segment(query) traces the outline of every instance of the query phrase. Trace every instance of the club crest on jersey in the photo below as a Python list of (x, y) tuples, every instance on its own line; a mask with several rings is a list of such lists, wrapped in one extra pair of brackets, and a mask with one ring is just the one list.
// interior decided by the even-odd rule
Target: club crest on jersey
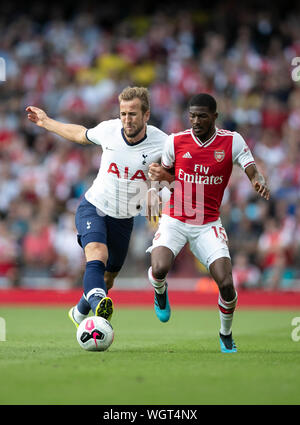
[(219, 162), (223, 161), (223, 160), (225, 157), (225, 151), (223, 150), (215, 150), (214, 152), (214, 156), (217, 162)]

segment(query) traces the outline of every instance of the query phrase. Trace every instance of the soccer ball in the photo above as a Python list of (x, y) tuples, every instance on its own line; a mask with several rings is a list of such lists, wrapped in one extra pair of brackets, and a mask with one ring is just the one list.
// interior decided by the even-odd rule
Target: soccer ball
[(95, 316), (90, 316), (81, 322), (77, 329), (77, 340), (80, 346), (84, 349), (88, 351), (103, 351), (107, 350), (112, 343), (114, 338), (114, 331), (109, 321), (101, 317)]

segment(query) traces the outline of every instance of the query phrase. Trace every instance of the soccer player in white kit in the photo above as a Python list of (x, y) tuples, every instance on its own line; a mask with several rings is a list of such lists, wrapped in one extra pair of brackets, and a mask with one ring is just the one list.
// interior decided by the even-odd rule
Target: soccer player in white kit
[(215, 121), (218, 115), (216, 111), (217, 106), (214, 98), (208, 94), (204, 93), (195, 96), (191, 99), (189, 107), (189, 116), (192, 127), (185, 131), (168, 136), (162, 156), (161, 164), (151, 164), (149, 170), (152, 180), (162, 181), (164, 176), (160, 174), (165, 169), (175, 168), (175, 186), (169, 202), (163, 211), (161, 220), (152, 245), (147, 251), (151, 253), (151, 266), (148, 273), (149, 279), (155, 290), (155, 313), (163, 323), (169, 320), (171, 311), (168, 299), (166, 278), (175, 258), (186, 243), (190, 244), (191, 251), (209, 271), (219, 288), (218, 304), (221, 324), (220, 335), (221, 352), (237, 352), (232, 335), (232, 325), (233, 315), (237, 302), (237, 294), (233, 285), (231, 260), (227, 244), (227, 234), (221, 222), (219, 208), (232, 171), (233, 164), (237, 164), (247, 175), (255, 191), (268, 200), (269, 190), (263, 175), (257, 170), (254, 159), (243, 137), (238, 133), (216, 128)]
[[(148, 89), (141, 87), (126, 87), (119, 96), (120, 110), (120, 118), (101, 122), (94, 128), (88, 129), (80, 125), (62, 123), (48, 117), (44, 111), (33, 106), (27, 107), (28, 119), (37, 125), (57, 134), (71, 141), (84, 145), (95, 144), (102, 147), (101, 165), (97, 176), (92, 185), (87, 191), (77, 210), (75, 220), (78, 233), (78, 241), (84, 250), (86, 261), (86, 266), (84, 276), (84, 293), (78, 304), (69, 310), (69, 317), (77, 327), (92, 308), (94, 314), (110, 321), (113, 311), (113, 303), (107, 292), (113, 285), (114, 280), (125, 261), (133, 225), (133, 217), (141, 212), (145, 197), (149, 201), (146, 214), (150, 220), (151, 216), (157, 216), (157, 205), (158, 199), (152, 191), (147, 194), (150, 184), (148, 173), (149, 164), (153, 162), (160, 162), (163, 146), (167, 135), (156, 127), (147, 124), (150, 117), (150, 105)], [(167, 171), (165, 179), (169, 179)]]

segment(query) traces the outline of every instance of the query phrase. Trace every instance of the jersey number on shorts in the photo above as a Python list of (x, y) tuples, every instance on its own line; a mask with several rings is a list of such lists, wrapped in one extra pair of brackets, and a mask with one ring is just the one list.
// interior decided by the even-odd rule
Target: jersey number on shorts
[(215, 226), (212, 226), (212, 228), (214, 231), (216, 237), (219, 238), (220, 238), (226, 241), (228, 240), (226, 232), (224, 228), (220, 226), (219, 227)]

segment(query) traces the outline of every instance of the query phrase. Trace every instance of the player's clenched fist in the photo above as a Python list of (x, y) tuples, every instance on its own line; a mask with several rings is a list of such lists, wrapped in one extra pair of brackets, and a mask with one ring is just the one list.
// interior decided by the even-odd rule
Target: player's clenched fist
[(162, 176), (162, 171), (161, 166), (157, 163), (151, 163), (149, 167), (149, 172), (148, 174), (150, 179), (154, 181), (160, 181)]
[(37, 125), (43, 127), (46, 119), (47, 119), (47, 115), (43, 110), (33, 106), (29, 106), (25, 109), (28, 113), (28, 119)]
[(155, 181), (172, 183), (175, 179), (173, 170), (168, 171), (158, 163), (151, 163), (149, 167), (149, 170), (148, 175), (150, 179), (150, 180)]

